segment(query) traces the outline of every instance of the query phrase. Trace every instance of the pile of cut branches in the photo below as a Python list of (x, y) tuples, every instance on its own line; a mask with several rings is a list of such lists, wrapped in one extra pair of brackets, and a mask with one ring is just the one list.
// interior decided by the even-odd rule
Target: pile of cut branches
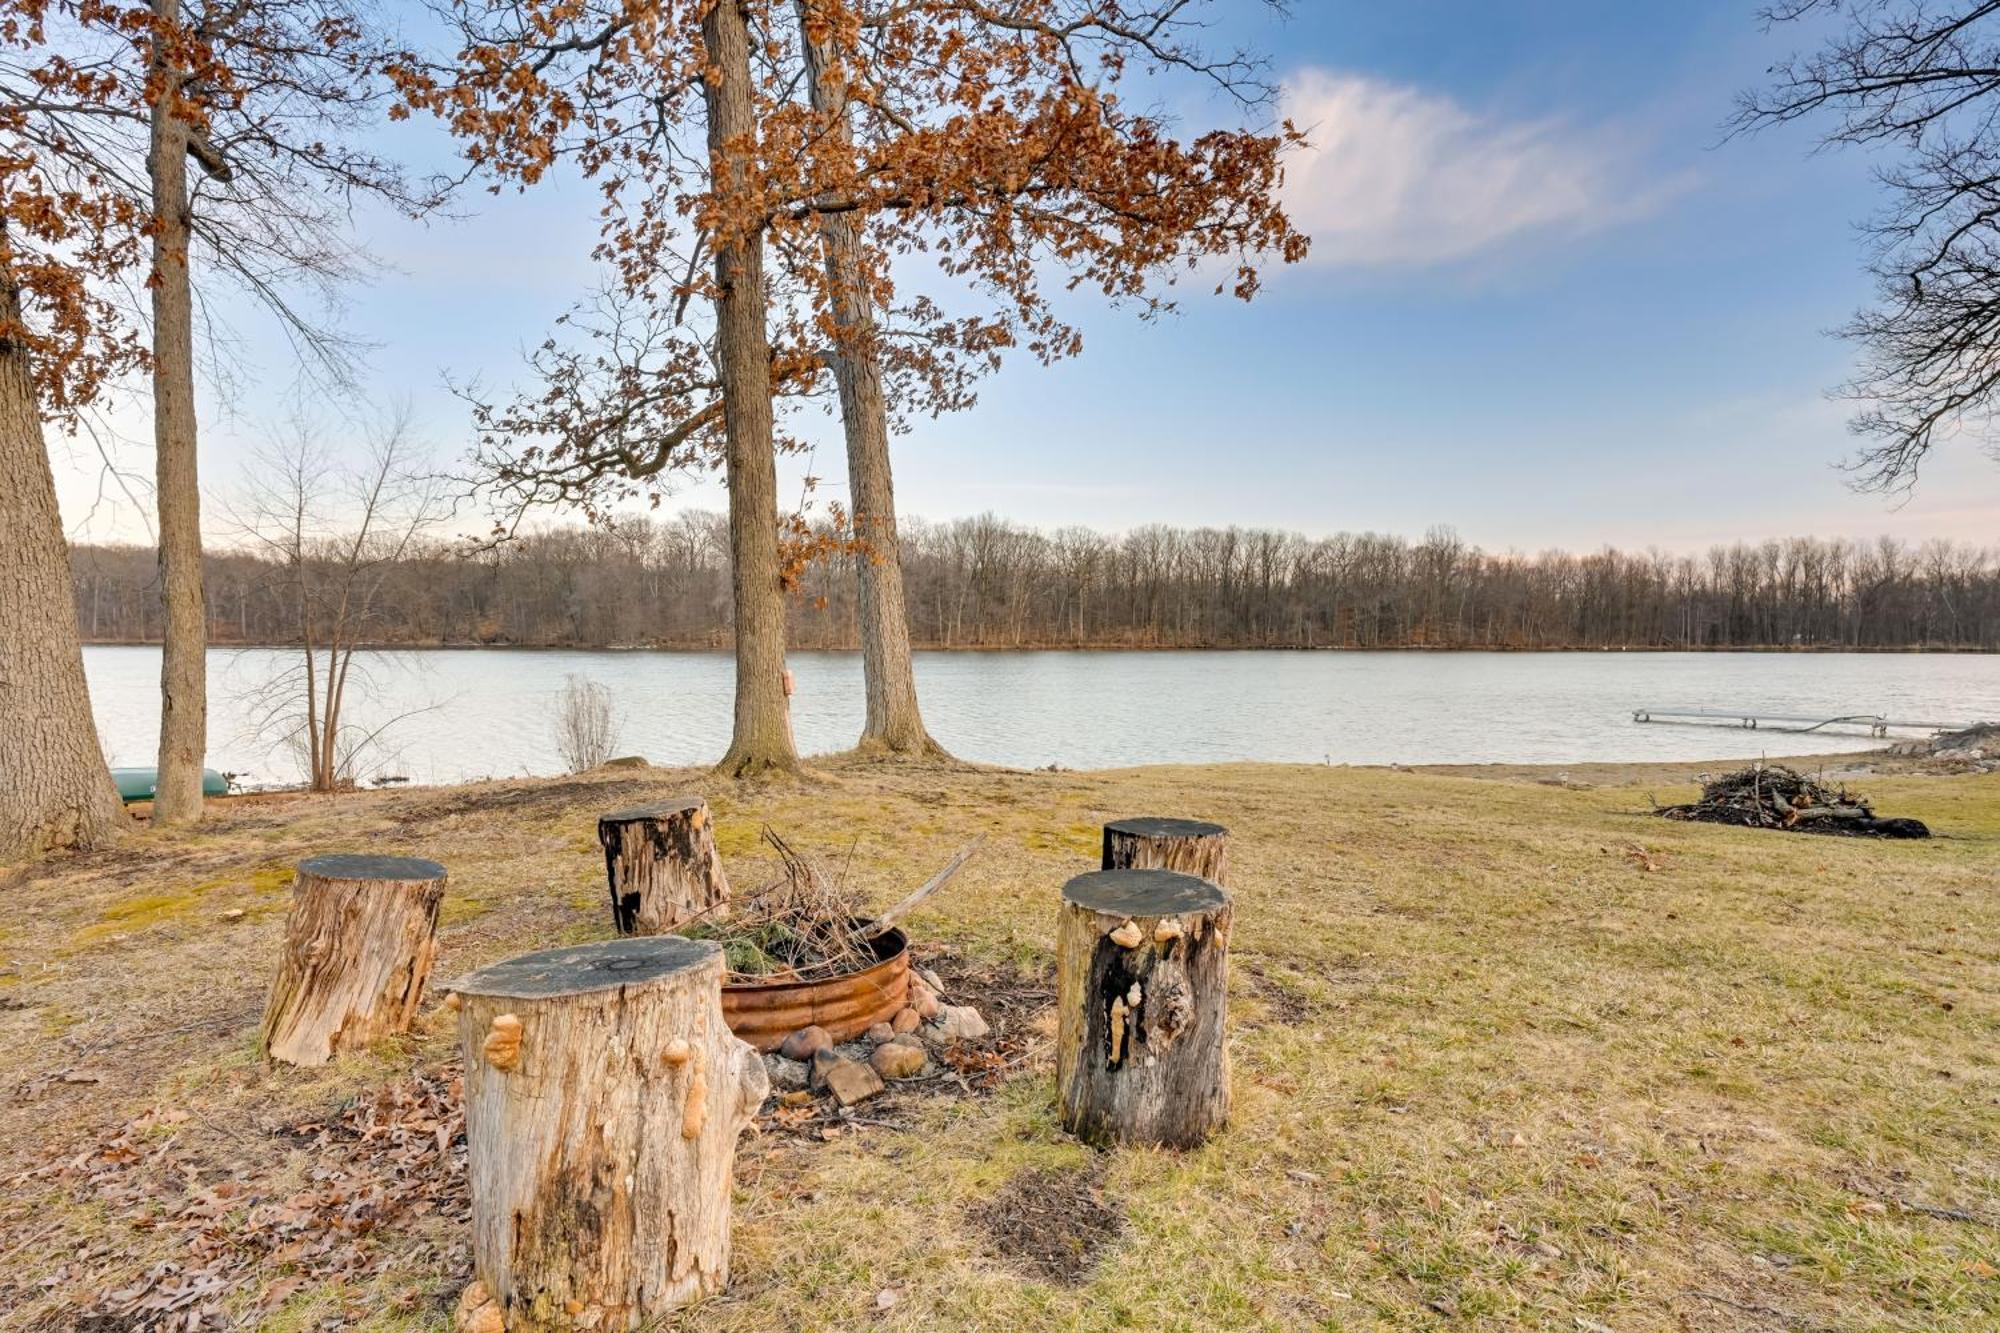
[(875, 940), (907, 912), (943, 885), (970, 857), (979, 844), (968, 846), (920, 889), (892, 908), (871, 919), (843, 871), (838, 875), (767, 827), (762, 836), (780, 860), (780, 875), (729, 905), (727, 920), (694, 920), (680, 931), (686, 936), (722, 944), (729, 983), (812, 981), (851, 974), (878, 962)]
[(1918, 819), (1877, 817), (1866, 799), (1842, 787), (1833, 788), (1782, 765), (1755, 765), (1704, 781), (1701, 798), (1693, 803), (1657, 808), (1656, 813), (1668, 819), (1848, 836), (1928, 838), (1930, 830)]

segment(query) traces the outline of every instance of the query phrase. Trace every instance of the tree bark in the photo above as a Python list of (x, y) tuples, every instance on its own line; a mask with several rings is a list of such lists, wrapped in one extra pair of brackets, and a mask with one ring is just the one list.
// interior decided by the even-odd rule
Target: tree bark
[(19, 338), (23, 316), (4, 220), (0, 220), (0, 862), (37, 856), (52, 850), (92, 848), (112, 840), (127, 822), (104, 759), (90, 703), (74, 603), (68, 550), (44, 439), (29, 350)]
[[(860, 749), (942, 757), (946, 753), (924, 727), (916, 693), (891, 469), (888, 417), (863, 237), (852, 214), (830, 212), (819, 219), (830, 309), (835, 325), (833, 368), (841, 404), (855, 536), (864, 544), (854, 557), (858, 583), (857, 605), (866, 705)], [(847, 94), (829, 43), (812, 37), (811, 0), (796, 0), (813, 109), (831, 119), (828, 134), (838, 148), (852, 150)]]
[(605, 856), (614, 927), (620, 935), (653, 935), (667, 932), (696, 916), (718, 916), (729, 903), (730, 887), (716, 847), (709, 808), (702, 799), (689, 799), (606, 814), (598, 820), (598, 834)]
[(1101, 869), (1163, 869), (1204, 878), (1222, 887), (1228, 887), (1228, 832), (1224, 826), (1208, 822), (1180, 819), (1141, 817), (1110, 822), (1104, 825)]
[(742, 215), (762, 205), (743, 197), (749, 189), (749, 159), (758, 131), (746, 20), (736, 0), (711, 3), (701, 26), (709, 68), (704, 84), (713, 193), (726, 224), (715, 236), (717, 343), (723, 390), (730, 517), (736, 677), (733, 736), (717, 772), (734, 777), (799, 770), (784, 687), (785, 607), (780, 571), (772, 386), (764, 272), (764, 228), (743, 224)]
[(1226, 1122), (1230, 1104), (1229, 1063), (1225, 1037), (1228, 943), (1232, 908), (1228, 897), (1211, 882), (1163, 870), (1113, 870), (1081, 875), (1065, 885), (1058, 924), (1058, 1090), (1063, 1126), (1088, 1143), (1191, 1147), (1204, 1141)]
[(510, 1330), (635, 1328), (725, 1288), (730, 1256), (730, 1196), (736, 1141), (768, 1093), (768, 1078), (758, 1053), (729, 1033), (719, 1004), (724, 965), (718, 944), (657, 935), (553, 950), (508, 960), (453, 984), (465, 1061), (464, 1092), (476, 1278)]
[[(168, 47), (156, 40), (151, 73), (156, 86), (148, 163), (153, 195), (153, 266), (151, 285), (153, 324), (153, 385), (160, 584), (163, 618), (160, 731), (153, 819), (158, 824), (184, 824), (199, 820), (203, 806), (202, 780), (206, 745), (206, 624), (194, 394), (187, 168), (189, 130), (176, 111), (184, 72), (171, 66)], [(181, 0), (151, 0), (156, 25), (177, 26)]]
[(331, 855), (311, 858), (299, 863), (286, 942), (268, 1002), (263, 1031), (268, 1059), (307, 1067), (324, 1064), (340, 1052), (362, 1048), (385, 1036), (407, 1031), (416, 1013), (436, 951), (435, 932), (447, 876), (443, 865), (423, 859), (364, 855)]

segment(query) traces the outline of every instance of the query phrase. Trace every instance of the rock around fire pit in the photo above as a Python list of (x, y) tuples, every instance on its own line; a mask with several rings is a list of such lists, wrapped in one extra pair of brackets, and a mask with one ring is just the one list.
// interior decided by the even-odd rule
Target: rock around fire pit
[(1757, 765), (1705, 781), (1699, 801), (1657, 809), (1656, 814), (1669, 819), (1834, 835), (1905, 839), (1930, 837), (1928, 826), (1913, 818), (1879, 818), (1865, 799), (1842, 788), (1832, 788), (1781, 765)]
[(932, 1053), (962, 1041), (975, 1041), (988, 1036), (989, 1026), (976, 1006), (945, 1004), (935, 973), (906, 973), (907, 1004), (867, 1027), (859, 1041), (846, 1040), (823, 1025), (813, 1024), (790, 1031), (765, 1058), (773, 1089), (782, 1095), (824, 1093), (846, 1107), (884, 1092), (888, 1083), (918, 1078), (933, 1073)]

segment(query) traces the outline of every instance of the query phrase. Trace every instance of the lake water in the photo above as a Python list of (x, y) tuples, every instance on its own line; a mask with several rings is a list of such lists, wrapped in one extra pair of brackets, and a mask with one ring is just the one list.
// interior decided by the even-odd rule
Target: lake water
[[(919, 691), (931, 732), (960, 758), (1008, 765), (1089, 768), (1159, 763), (1252, 760), (1350, 764), (1684, 760), (1861, 749), (1867, 738), (1633, 723), (1633, 709), (1699, 706), (1818, 716), (1864, 713), (1947, 722), (2000, 719), (2000, 656), (1832, 654), (1206, 652), (956, 652), (917, 654)], [(366, 685), (350, 708), (352, 720), (372, 724), (402, 713), (368, 771), (400, 774), (422, 783), (561, 771), (551, 729), (554, 699), (572, 673), (600, 682), (614, 695), (621, 725), (617, 751), (665, 764), (713, 762), (726, 749), (732, 709), (732, 660), (727, 654), (641, 651), (588, 652), (473, 649), (366, 653)], [(254, 691), (295, 658), (279, 649), (215, 649), (211, 654), (211, 767), (249, 775), (255, 784), (294, 780), (299, 768), (284, 747), (257, 733)], [(113, 765), (151, 766), (157, 741), (158, 648), (89, 647), (84, 651), (101, 737)], [(863, 708), (858, 654), (795, 653), (795, 730), (805, 753), (846, 749), (857, 739)]]

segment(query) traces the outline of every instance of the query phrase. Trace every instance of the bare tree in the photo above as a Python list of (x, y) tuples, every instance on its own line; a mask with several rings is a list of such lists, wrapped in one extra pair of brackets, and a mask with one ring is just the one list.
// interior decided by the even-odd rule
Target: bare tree
[(265, 735), (294, 745), (300, 751), (308, 785), (317, 792), (351, 787), (386, 730), (409, 713), (361, 724), (351, 721), (350, 705), (364, 684), (355, 654), (375, 639), (384, 608), (383, 590), (426, 534), (451, 517), (441, 478), (420, 468), (406, 412), (375, 427), (366, 466), (343, 470), (330, 460), (311, 424), (298, 423), (289, 444), (264, 456), (236, 522), (243, 535), (273, 563), (278, 595), (290, 604), (299, 657), (261, 686), (259, 701)]
[(124, 341), (147, 308), (155, 427), (160, 583), (165, 612), (157, 822), (178, 823), (199, 817), (206, 730), (205, 632), (195, 398), (196, 294), (214, 282), (237, 287), (271, 314), (322, 382), (345, 383), (353, 348), (328, 313), (342, 280), (366, 264), (347, 236), (352, 207), (363, 196), (418, 213), (440, 198), (436, 182), (413, 188), (399, 169), (362, 143), (384, 109), (383, 42), (368, 0), (129, 0), (51, 5), (45, 0), (0, 0), (0, 96), (16, 136), (46, 159), (67, 164), (71, 190), (56, 207), (121, 243), (59, 246), (64, 262), (98, 280), (103, 300), (72, 306), (73, 334)]
[(1849, 464), (1862, 487), (1886, 490), (1909, 488), (1938, 438), (1964, 431), (1994, 447), (2000, 395), (2000, 2), (1977, 0), (1782, 0), (1761, 12), (1766, 24), (1779, 28), (1816, 17), (1835, 21), (1821, 48), (1776, 63), (1769, 87), (1742, 95), (1731, 128), (1738, 133), (1802, 120), (1825, 125), (1821, 138), (1828, 146), (1858, 146), (1892, 155), (1877, 175), (1891, 197), (1887, 209), (1864, 224), (1879, 299), (1844, 329), (1861, 348), (1861, 368), (1847, 391), (1869, 404), (1852, 423), (1866, 442)]
[[(203, 586), (194, 374), (193, 299), (189, 259), (190, 217), (187, 159), (198, 137), (187, 107), (191, 75), (176, 39), (182, 0), (151, 0), (153, 23), (148, 64), (150, 142), (145, 164), (151, 187), (153, 269), (151, 274), (152, 368), (160, 584), (164, 626), (161, 665), (161, 715), (153, 818), (162, 825), (198, 820), (203, 804), (203, 772), (207, 746), (206, 600)], [(228, 172), (211, 148), (208, 160), (217, 176)]]
[(553, 729), (558, 751), (570, 772), (579, 773), (599, 766), (609, 760), (618, 742), (619, 725), (610, 693), (602, 684), (576, 674), (570, 674), (557, 698)]

